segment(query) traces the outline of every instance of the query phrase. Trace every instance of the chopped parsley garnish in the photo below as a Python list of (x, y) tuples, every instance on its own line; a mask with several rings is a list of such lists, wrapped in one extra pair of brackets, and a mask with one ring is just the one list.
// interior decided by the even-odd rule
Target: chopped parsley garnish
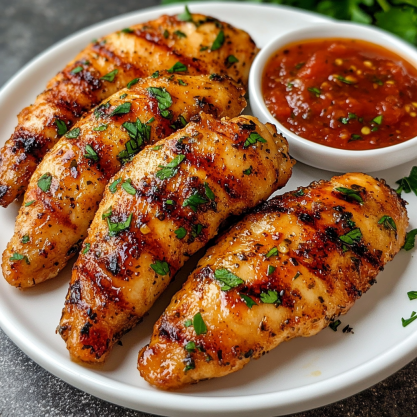
[(136, 122), (126, 122), (122, 125), (126, 130), (131, 138), (125, 145), (125, 149), (118, 154), (117, 157), (123, 164), (129, 161), (140, 151), (140, 147), (146, 142), (150, 140), (151, 131), (151, 127), (147, 123), (143, 123), (137, 118)]
[(406, 319), (402, 318), (402, 326), (405, 327), (407, 326), (415, 320), (417, 319), (417, 313), (414, 311), (413, 311), (410, 318), (408, 319)]
[(265, 303), (266, 304), (277, 304), (277, 305), (281, 304), (281, 300), (276, 290), (269, 290), (265, 293), (261, 293), (260, 296), (261, 302)]
[(208, 200), (214, 201), (215, 199), (215, 195), (209, 186), (210, 185), (206, 182), (204, 183), (205, 191), (205, 195), (210, 199)]
[(160, 111), (161, 116), (165, 118), (170, 118), (171, 115), (169, 110), (168, 109), (172, 104), (172, 98), (168, 91), (163, 87), (150, 87), (146, 89), (150, 94), (152, 97), (156, 99), (158, 103), (158, 107)]
[(298, 277), (302, 275), (300, 272), (297, 272), (293, 278), (293, 280), (296, 280)]
[(131, 223), (132, 217), (132, 212), (124, 222), (114, 223), (111, 222), (109, 218), (106, 219), (108, 224), (109, 230), (109, 234), (110, 236), (114, 236), (118, 234), (120, 232), (125, 230), (129, 228)]
[(269, 250), (267, 254), (264, 256), (267, 258), (269, 258), (273, 256), (277, 256), (278, 254), (279, 253), (277, 248), (275, 247), (273, 247), (273, 248)]
[(412, 230), (406, 234), (405, 242), (403, 248), (404, 250), (408, 251), (414, 248), (415, 244), (415, 239), (417, 235), (417, 229), (414, 229)]
[(180, 227), (180, 228), (174, 231), (175, 234), (178, 239), (182, 239), (186, 236), (187, 232), (185, 228), (184, 227)]
[(409, 300), (412, 300), (417, 299), (417, 291), (411, 291), (407, 292), (407, 294), (409, 298)]
[(155, 117), (152, 117), (145, 123), (149, 125), (150, 124), (154, 122), (155, 121)]
[(174, 200), (170, 199), (166, 200), (165, 203), (169, 205), (173, 205), (174, 204)]
[(150, 148), (154, 151), (157, 151), (161, 149), (162, 149), (163, 145), (158, 145), (154, 146), (153, 148)]
[(83, 69), (83, 67), (82, 66), (78, 66), (76, 67), (72, 70), (71, 71), (72, 74), (76, 74), (82, 71)]
[(294, 86), (294, 84), (289, 82), (287, 85), (287, 89), (292, 90), (292, 89)]
[(343, 187), (336, 187), (335, 190), (345, 195), (349, 198), (354, 200), (360, 203), (361, 205), (363, 202), (363, 200), (359, 193), (359, 191), (357, 190), (352, 189)]
[(159, 164), (159, 168), (163, 168), (161, 170), (157, 171), (155, 175), (158, 179), (163, 180), (169, 179), (175, 176), (178, 171), (179, 168), (178, 168), (181, 163), (185, 158), (185, 155), (177, 155), (172, 161), (165, 166)]
[(122, 114), (126, 114), (130, 112), (131, 108), (131, 104), (130, 102), (126, 102), (116, 107), (110, 114), (110, 116), (112, 116)]
[(22, 255), (16, 252), (8, 259), (11, 261), (16, 261), (25, 260), (26, 264), (29, 265), (30, 265), (30, 262), (27, 256), (26, 255)]
[(121, 181), (123, 179), (119, 178), (117, 180), (113, 181), (109, 187), (109, 191), (113, 194), (117, 191), (117, 186)]
[(355, 82), (348, 80), (344, 77), (343, 76), (337, 75), (335, 78), (340, 81), (346, 84), (350, 85), (355, 84)]
[(352, 230), (346, 234), (338, 237), (343, 242), (349, 245), (353, 245), (356, 242), (360, 241), (362, 237), (362, 234), (360, 229), (358, 228)]
[(341, 322), (340, 320), (335, 320), (337, 321), (334, 321), (329, 324), (329, 328), (330, 328), (334, 331), (336, 332), (338, 327), (340, 326)]
[(159, 71), (155, 71), (151, 76), (153, 78), (158, 78), (160, 74)]
[(190, 327), (193, 323), (191, 319), (187, 319), (184, 323), (184, 325), (186, 328)]
[(94, 110), (94, 114), (97, 121), (100, 117), (102, 117), (106, 116), (104, 112), (104, 111), (110, 107), (110, 103), (108, 100), (105, 104), (101, 104)]
[(351, 141), (362, 140), (362, 136), (358, 134), (351, 134), (351, 138), (348, 140)]
[(295, 67), (297, 70), (302, 68), (305, 64), (305, 62), (301, 62), (297, 64), (296, 63)]
[(65, 134), (65, 137), (70, 139), (74, 139), (78, 137), (80, 133), (80, 128), (77, 127), (73, 129)]
[(120, 31), (123, 33), (133, 33), (134, 31), (130, 28), (125, 28)]
[(24, 235), (21, 240), (22, 243), (25, 244), (29, 242), (30, 240), (30, 239), (29, 235)]
[(122, 188), (129, 194), (132, 195), (136, 195), (136, 190), (131, 184), (131, 180), (129, 179), (122, 184)]
[(417, 166), (414, 166), (411, 171), (409, 176), (401, 179), (396, 182), (399, 186), (396, 191), (399, 195), (403, 191), (406, 193), (410, 193), (412, 190), (417, 196)]
[(310, 87), (312, 88), (308, 88), (308, 91), (315, 95), (315, 96), (319, 98), (321, 94), (321, 90), (315, 87)]
[(207, 203), (208, 201), (202, 196), (197, 192), (185, 199), (182, 206), (185, 207), (190, 207), (196, 213), (199, 205)]
[(36, 200), (32, 200), (28, 202), (26, 202), (24, 206), (27, 207), (33, 204)]
[(251, 145), (255, 145), (257, 142), (266, 143), (268, 142), (256, 132), (252, 132), (249, 136), (244, 143), (244, 148), (245, 148)]
[(371, 121), (379, 125), (383, 124), (382, 123), (383, 117), (382, 115), (379, 115), (377, 116)]
[(166, 28), (163, 33), (164, 38), (167, 39), (169, 36), (169, 32)]
[(269, 265), (267, 269), (267, 276), (269, 276), (273, 274), (273, 273), (276, 269), (277, 268), (271, 265)]
[(258, 305), (252, 298), (244, 294), (240, 293), (239, 294), (239, 295), (243, 300), (246, 304), (249, 309), (251, 309), (254, 305)]
[(189, 85), (182, 80), (180, 79), (179, 78), (178, 83), (183, 86), (187, 86)]
[(250, 167), (242, 172), (246, 175), (250, 175), (252, 172), (252, 166), (250, 166)]
[(179, 30), (177, 30), (173, 33), (179, 38), (186, 38), (187, 36), (186, 34)]
[(385, 215), (378, 221), (378, 224), (383, 224), (386, 229), (390, 229), (396, 231), (397, 229), (396, 225), (394, 221), (391, 216)]
[(240, 61), (233, 55), (229, 55), (226, 59), (226, 65), (229, 69), (234, 63), (236, 63)]
[(203, 52), (209, 49), (209, 47), (207, 46), (201, 46), (200, 48), (200, 52)]
[(184, 349), (190, 352), (194, 352), (196, 349), (196, 345), (194, 341), (191, 341), (187, 343), (184, 348), (186, 348)]
[(55, 123), (57, 127), (57, 132), (59, 136), (63, 136), (67, 131), (68, 130), (66, 125), (65, 122), (59, 119), (55, 119)]
[(217, 269), (214, 274), (215, 278), (224, 284), (221, 288), (222, 291), (227, 291), (240, 285), (244, 283), (244, 281), (240, 278), (228, 270), (224, 268), (220, 269)]
[(198, 237), (201, 233), (203, 229), (203, 225), (201, 224), (195, 224), (197, 225), (192, 225), (191, 232), (192, 237), (194, 238)]
[(151, 267), (157, 274), (162, 276), (169, 275), (170, 271), (168, 263), (165, 261), (156, 260), (155, 263), (150, 265)]
[(189, 360), (189, 363), (185, 366), (184, 371), (185, 372), (189, 371), (190, 370), (195, 369), (195, 364), (193, 360)]
[(177, 14), (177, 19), (181, 21), (190, 22), (192, 22), (192, 16), (189, 10), (187, 5), (185, 5), (185, 9), (184, 12), (178, 15)]
[(130, 89), (131, 87), (139, 82), (140, 78), (134, 78), (134, 79), (130, 81), (127, 85), (127, 88)]
[(302, 189), (300, 189), (293, 193), (293, 195), (297, 197), (304, 196), (305, 194), (304, 189), (300, 188)]
[(49, 173), (44, 173), (39, 179), (37, 183), (38, 186), (42, 191), (47, 192), (49, 191), (51, 186), (52, 180), (52, 175)]
[(112, 206), (109, 207), (109, 208), (102, 213), (102, 218), (103, 220), (111, 216), (112, 214)]
[(196, 335), (204, 334), (207, 333), (207, 328), (205, 323), (200, 312), (196, 314), (193, 319), (193, 324)]
[(187, 66), (180, 62), (176, 62), (171, 68), (167, 70), (167, 72), (172, 73), (180, 72), (184, 72), (188, 70)]
[(99, 156), (98, 155), (92, 147), (91, 145), (87, 144), (85, 147), (86, 154), (84, 154), (84, 157), (88, 159), (90, 159), (94, 161), (98, 161), (99, 160)]
[(110, 82), (114, 82), (114, 80), (116, 76), (119, 71), (118, 69), (114, 69), (114, 70), (103, 76), (99, 79), (104, 80)]
[(223, 45), (225, 41), (225, 36), (223, 30), (220, 30), (210, 49), (212, 50), (210, 51), (215, 51), (221, 48)]
[(104, 131), (106, 130), (108, 125), (106, 124), (102, 124), (93, 128), (94, 131)]
[(341, 123), (346, 125), (351, 120), (357, 119), (357, 115), (353, 113), (348, 113), (348, 116), (345, 118), (340, 118)]
[(123, 99), (127, 97), (127, 94), (125, 93), (123, 94), (118, 98)]
[(84, 248), (82, 252), (82, 254), (84, 254), (88, 253), (89, 249), (90, 251), (91, 245), (90, 243), (86, 243)]

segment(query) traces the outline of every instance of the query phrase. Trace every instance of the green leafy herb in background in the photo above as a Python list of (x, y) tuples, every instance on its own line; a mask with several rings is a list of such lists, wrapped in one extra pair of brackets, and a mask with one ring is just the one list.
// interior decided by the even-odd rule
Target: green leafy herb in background
[[(417, 44), (417, 0), (239, 0), (246, 2), (265, 3), (291, 6), (302, 9), (319, 13), (340, 20), (346, 20), (364, 24), (371, 24), (391, 32), (409, 42), (413, 44)], [(162, 4), (168, 4), (182, 2), (182, 0), (162, 0)], [(191, 3), (198, 0), (190, 0), (186, 3)], [(191, 13), (194, 11), (191, 6)]]

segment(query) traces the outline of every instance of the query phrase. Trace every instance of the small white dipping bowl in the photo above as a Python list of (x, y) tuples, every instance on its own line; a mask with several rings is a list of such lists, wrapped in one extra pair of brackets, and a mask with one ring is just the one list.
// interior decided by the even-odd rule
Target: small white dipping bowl
[(361, 171), (368, 172), (383, 170), (405, 163), (417, 158), (417, 130), (416, 137), (399, 144), (379, 149), (356, 151), (333, 148), (307, 140), (292, 132), (272, 116), (265, 104), (262, 92), (262, 79), (265, 66), (273, 54), (278, 50), (289, 44), (300, 41), (307, 40), (331, 38), (343, 38), (363, 40), (382, 46), (394, 52), (417, 68), (417, 50), (400, 39), (381, 30), (357, 24), (343, 23), (326, 23), (291, 32), (280, 36), (269, 43), (260, 51), (252, 66), (249, 79), (249, 87), (250, 103), (253, 114), (263, 122), (269, 122), (277, 126), (278, 131), (286, 137), (290, 146), (290, 154), (297, 160), (314, 167), (330, 171), (343, 172)]

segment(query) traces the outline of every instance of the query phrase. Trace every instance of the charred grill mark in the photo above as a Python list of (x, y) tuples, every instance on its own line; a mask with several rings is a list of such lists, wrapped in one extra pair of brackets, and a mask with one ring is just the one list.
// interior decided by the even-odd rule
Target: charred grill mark
[(5, 185), (1, 185), (0, 188), (0, 199), (5, 196), (10, 187)]
[(25, 155), (26, 157), (29, 156), (33, 157), (36, 163), (39, 163), (42, 159), (47, 148), (51, 147), (52, 141), (43, 134), (35, 134), (20, 128), (14, 132), (12, 136), (13, 146), (10, 150), (14, 153), (17, 153), (19, 151)]
[(80, 250), (83, 240), (84, 239), (80, 239), (69, 249), (66, 255), (68, 257), (70, 257), (78, 253)]
[(65, 302), (65, 304), (76, 304), (76, 305), (80, 304), (82, 296), (81, 295), (81, 284), (80, 280), (77, 280), (73, 282), (75, 283), (70, 284), (68, 293), (67, 298)]
[(178, 330), (175, 324), (172, 323), (170, 318), (165, 315), (163, 315), (160, 320), (158, 328), (158, 334), (160, 338), (168, 342), (175, 341), (181, 344), (185, 339), (184, 334)]

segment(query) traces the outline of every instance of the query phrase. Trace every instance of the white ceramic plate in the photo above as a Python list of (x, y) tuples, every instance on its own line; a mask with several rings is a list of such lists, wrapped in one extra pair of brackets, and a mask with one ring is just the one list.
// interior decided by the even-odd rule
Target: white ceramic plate
[[(409, 301), (406, 292), (417, 289), (417, 260), (415, 254), (402, 252), (380, 275), (377, 283), (342, 320), (343, 325), (348, 324), (354, 328), (354, 334), (345, 334), (326, 329), (313, 338), (295, 340), (283, 344), (266, 356), (249, 364), (244, 370), (223, 378), (204, 382), (175, 393), (161, 392), (148, 385), (139, 375), (135, 367), (139, 349), (149, 341), (153, 324), (193, 266), (191, 261), (154, 307), (145, 321), (123, 338), (123, 346), (116, 346), (107, 363), (99, 368), (82, 367), (70, 361), (64, 342), (54, 333), (59, 320), (70, 275), (70, 264), (58, 278), (27, 291), (18, 291), (0, 279), (0, 325), (16, 344), (34, 360), (49, 371), (73, 385), (89, 393), (120, 405), (161, 415), (188, 417), (221, 415), (226, 416), (273, 416), (296, 412), (334, 402), (366, 388), (396, 371), (416, 356), (417, 340), (417, 321), (406, 328), (401, 327), (401, 317), (408, 318), (413, 309), (417, 311), (417, 301)], [(33, 101), (36, 95), (43, 90), (46, 82), (92, 39), (136, 23), (154, 19), (163, 13), (179, 13), (183, 6), (173, 6), (124, 15), (82, 31), (63, 41), (39, 56), (14, 77), (0, 92), (0, 139), (4, 142), (14, 129), (17, 112)], [(191, 3), (191, 10), (212, 15), (247, 30), (261, 47), (280, 33), (325, 22), (321, 17), (287, 8), (239, 3)], [(330, 178), (331, 173), (298, 164), (285, 191), (321, 178)], [(0, 210), (1, 233), (0, 250), (4, 249), (12, 234), (18, 204)], [(378, 174), (393, 185), (397, 179), (409, 174), (413, 162)], [(417, 197), (408, 193), (411, 227), (417, 227)]]

